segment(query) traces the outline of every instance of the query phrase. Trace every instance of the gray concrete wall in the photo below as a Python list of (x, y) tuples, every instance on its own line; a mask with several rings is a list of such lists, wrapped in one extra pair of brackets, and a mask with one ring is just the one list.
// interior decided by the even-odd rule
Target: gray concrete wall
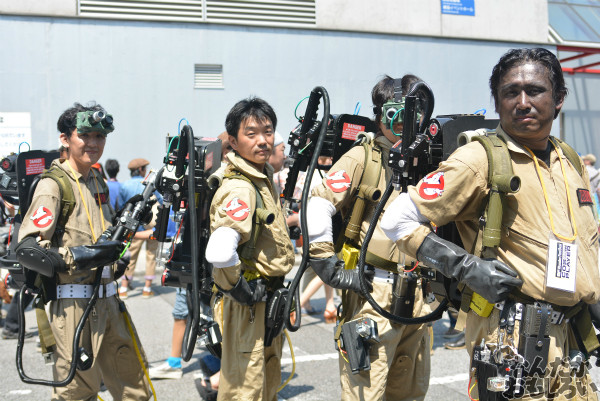
[[(192, 125), (197, 136), (214, 136), (223, 131), (226, 113), (237, 100), (252, 94), (263, 97), (273, 105), (279, 117), (278, 129), (285, 137), (296, 124), (293, 113), (296, 105), (314, 86), (322, 85), (329, 91), (332, 113), (352, 113), (358, 100), (363, 104), (360, 114), (371, 117), (370, 90), (383, 73), (398, 77), (406, 73), (416, 73), (430, 84), (437, 98), (434, 114), (467, 113), (486, 107), (490, 119), (495, 117), (488, 87), (488, 80), (492, 67), (508, 48), (519, 46), (513, 43), (473, 41), (328, 31), (257, 28), (204, 24), (181, 24), (6, 16), (0, 16), (0, 37), (4, 41), (0, 58), (0, 111), (31, 111), (33, 148), (49, 149), (58, 147), (56, 121), (61, 112), (75, 101), (98, 100), (115, 118), (116, 131), (110, 135), (103, 159), (116, 158), (124, 165), (134, 157), (147, 157), (155, 167), (160, 165), (165, 151), (165, 133), (175, 134), (180, 119), (186, 117)], [(223, 64), (225, 89), (193, 89), (194, 63)], [(590, 104), (598, 104), (598, 91), (590, 91), (579, 103), (567, 104), (566, 111), (579, 112), (590, 109)], [(588, 124), (577, 131), (579, 135), (590, 137), (592, 126)], [(122, 180), (128, 176), (126, 172), (119, 175)]]
[(379, 0), (375, 2), (360, 0), (316, 0), (317, 28), (324, 29), (376, 32), (390, 34), (414, 35), (521, 42), (530, 43), (547, 43), (548, 31), (548, 21), (547, 0), (475, 0), (475, 16), (468, 16), (441, 14), (441, 0)]
[[(315, 0), (316, 20), (316, 29), (335, 30), (426, 36), (534, 43), (547, 43), (548, 31), (548, 21), (547, 0), (475, 0), (475, 16), (465, 16), (441, 14), (441, 0), (380, 0), (376, 2), (360, 0)], [(0, 0), (0, 14), (63, 16), (77, 16), (77, 0)]]

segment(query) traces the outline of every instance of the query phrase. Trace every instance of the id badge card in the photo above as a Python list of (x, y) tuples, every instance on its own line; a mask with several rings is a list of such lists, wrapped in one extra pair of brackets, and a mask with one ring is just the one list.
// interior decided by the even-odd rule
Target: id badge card
[(577, 244), (563, 241), (561, 241), (555, 238), (550, 238), (549, 243), (548, 255), (546, 269), (546, 286), (557, 289), (569, 292), (575, 292), (577, 264)]

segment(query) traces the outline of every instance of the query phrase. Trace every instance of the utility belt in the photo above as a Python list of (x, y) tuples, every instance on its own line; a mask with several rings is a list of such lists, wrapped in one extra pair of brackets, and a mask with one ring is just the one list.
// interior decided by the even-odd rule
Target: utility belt
[(266, 297), (265, 318), (264, 324), (265, 324), (264, 346), (267, 347), (271, 345), (273, 340), (282, 333), (284, 326), (284, 309), (289, 293), (288, 288), (284, 287), (284, 276), (270, 277), (264, 277), (257, 271), (245, 270), (242, 276), (248, 281), (256, 280), (262, 278), (266, 280), (267, 293)]
[[(338, 257), (344, 261), (346, 269), (350, 270), (355, 269), (358, 264), (361, 250), (351, 244), (346, 242), (343, 246)], [(365, 264), (393, 273), (398, 273), (398, 263), (380, 257), (368, 251), (366, 251)]]
[[(63, 284), (57, 285), (56, 292), (56, 299), (62, 299), (68, 298), (77, 299), (89, 299), (93, 294), (94, 286), (90, 284)], [(113, 296), (117, 293), (117, 286), (115, 282), (108, 282), (110, 283), (100, 285), (99, 290), (98, 298), (107, 298)]]
[[(588, 307), (583, 302), (571, 307), (566, 307), (538, 301), (522, 294), (514, 294), (505, 301), (491, 307), (499, 310), (498, 342), (486, 344), (484, 340), (474, 347), (472, 364), (479, 384), (479, 401), (510, 399), (547, 392), (549, 383), (544, 377), (548, 364), (555, 362), (548, 360), (551, 341), (550, 332), (550, 325), (561, 325), (569, 323), (576, 339), (578, 348), (566, 350), (573, 371), (578, 371), (588, 358), (591, 352), (600, 346), (593, 327)], [(516, 346), (509, 340), (505, 345), (505, 339), (514, 335), (515, 321), (519, 321), (519, 340)], [(531, 385), (532, 379), (536, 385)], [(474, 302), (479, 302), (476, 298)]]
[[(391, 284), (393, 288), (392, 293), (392, 302), (390, 308), (390, 313), (402, 317), (409, 318), (413, 317), (416, 290), (419, 282), (417, 274), (410, 272), (400, 271), (397, 263), (380, 257), (368, 251), (367, 250), (365, 260), (365, 265), (374, 268), (375, 273), (374, 278), (374, 282)], [(360, 250), (351, 244), (345, 242), (341, 252), (341, 256), (344, 260), (346, 269), (355, 269), (358, 262)], [(412, 266), (406, 266), (407, 269), (412, 269)]]

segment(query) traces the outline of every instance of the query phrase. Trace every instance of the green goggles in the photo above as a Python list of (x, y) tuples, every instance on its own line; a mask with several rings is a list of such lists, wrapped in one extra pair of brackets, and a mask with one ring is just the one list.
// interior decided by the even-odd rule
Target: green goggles
[(96, 111), (86, 111), (77, 113), (76, 126), (78, 133), (98, 132), (106, 135), (114, 130), (113, 119), (112, 115), (108, 114), (101, 110)]
[[(400, 102), (396, 102), (392, 100), (385, 103), (382, 107), (382, 114), (381, 121), (385, 127), (389, 127), (393, 134), (397, 136), (402, 136), (402, 132), (398, 133), (394, 132), (393, 125), (396, 124), (403, 123), (404, 119), (405, 104), (405, 100), (404, 96)], [(417, 120), (421, 119), (421, 113), (417, 111)]]

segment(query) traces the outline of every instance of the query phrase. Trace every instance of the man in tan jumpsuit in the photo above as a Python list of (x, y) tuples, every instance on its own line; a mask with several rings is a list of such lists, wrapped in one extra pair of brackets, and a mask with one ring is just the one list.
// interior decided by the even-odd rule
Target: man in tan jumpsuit
[[(501, 122), (496, 131), (507, 144), (514, 172), (521, 180), (520, 191), (505, 196), (500, 245), (492, 251), (496, 255), (482, 259), (436, 236), (432, 231), (430, 223), (441, 226), (452, 221), (456, 222), (462, 241), (471, 253), (479, 232), (479, 219), (488, 194), (488, 162), (486, 152), (479, 142), (473, 142), (460, 148), (415, 187), (400, 195), (383, 216), (382, 225), (387, 234), (404, 251), (449, 277), (455, 278), (492, 303), (508, 299), (528, 305), (536, 301), (552, 305), (553, 310), (568, 315), (573, 307), (596, 303), (600, 298), (600, 279), (598, 271), (598, 232), (594, 222), (586, 171), (580, 174), (550, 137), (551, 124), (560, 111), (567, 91), (559, 62), (551, 52), (540, 48), (511, 50), (504, 55), (493, 69), (489, 84)], [(550, 341), (546, 379), (532, 378), (539, 386), (523, 398), (529, 400), (597, 400), (593, 384), (585, 366), (576, 373), (569, 362), (569, 352), (578, 349), (569, 320), (559, 318), (548, 324)], [(466, 344), (471, 356), (475, 345), (498, 342), (500, 303), (496, 306), (488, 317), (482, 317), (471, 308), (466, 314)], [(514, 335), (505, 336), (503, 342), (518, 345), (520, 320), (516, 320)], [(477, 383), (470, 392), (472, 399), (478, 399), (478, 390), (487, 383)], [(552, 254), (559, 248), (567, 250), (562, 258)]]
[[(394, 97), (394, 80), (387, 75), (372, 89), (372, 98), (379, 130), (372, 144), (373, 152), (381, 153), (381, 166), (378, 183), (361, 182), (366, 166), (364, 146), (356, 146), (339, 159), (324, 178), (321, 184), (313, 190), (311, 199), (308, 204), (307, 215), (311, 262), (312, 267), (325, 283), (344, 290), (343, 303), (343, 315), (345, 322), (366, 317), (373, 319), (377, 324), (381, 342), (370, 347), (371, 370), (353, 374), (348, 363), (341, 354), (339, 362), (343, 400), (423, 400), (428, 389), (430, 370), (430, 338), (426, 324), (408, 326), (394, 323), (378, 314), (361, 295), (356, 270), (344, 270), (334, 253), (334, 239), (332, 235), (332, 216), (340, 210), (344, 217), (351, 213), (360, 184), (376, 185), (383, 193), (391, 177), (391, 171), (387, 166), (387, 157), (391, 148), (398, 139), (381, 121), (383, 104)], [(373, 298), (384, 309), (390, 312), (394, 299), (392, 295), (394, 275), (413, 261), (400, 253), (394, 243), (388, 239), (378, 225), (369, 244), (366, 263), (375, 268), (373, 282)], [(371, 202), (362, 217), (359, 242), (352, 245), (359, 249), (369, 227), (376, 204)], [(429, 307), (423, 303), (422, 291), (419, 285), (415, 292), (415, 302), (412, 317), (422, 316), (429, 312)], [(401, 80), (403, 92), (407, 92), (411, 84), (420, 80), (412, 75), (407, 75)], [(394, 132), (402, 132), (402, 124), (394, 126)], [(322, 266), (330, 262), (337, 263), (336, 267)], [(377, 163), (371, 159), (368, 163)], [(393, 194), (390, 201), (398, 194)]]
[[(218, 396), (218, 400), (277, 400), (277, 391), (281, 381), (281, 362), (283, 335), (277, 336), (269, 347), (264, 347), (265, 325), (265, 301), (267, 293), (283, 286), (283, 278), (293, 267), (294, 255), (285, 220), (272, 179), (273, 169), (267, 162), (271, 154), (277, 119), (273, 110), (263, 99), (251, 98), (238, 102), (230, 111), (226, 119), (226, 127), (233, 150), (227, 156), (229, 163), (225, 170), (225, 179), (215, 194), (211, 206), (211, 236), (207, 246), (206, 259), (214, 265), (213, 274), (214, 282), (225, 295), (215, 302), (215, 316), (220, 325), (222, 336), (221, 376)], [(272, 224), (261, 224), (259, 237), (254, 244), (256, 248), (251, 258), (241, 260), (238, 249), (250, 240), (258, 194), (264, 208), (275, 215)]]
[[(61, 193), (57, 182), (50, 178), (43, 178), (37, 186), (32, 203), (24, 217), (20, 230), (17, 256), (21, 264), (46, 276), (56, 278), (57, 298), (49, 303), (51, 329), (56, 341), (56, 360), (53, 371), (54, 381), (60, 381), (66, 379), (72, 358), (72, 344), (76, 327), (92, 293), (92, 284), (98, 268), (102, 270), (102, 283), (97, 301), (84, 327), (80, 343), (93, 358), (92, 368), (82, 371), (78, 369), (72, 382), (67, 387), (53, 387), (53, 400), (96, 400), (102, 380), (115, 400), (149, 400), (150, 393), (124, 317), (120, 311), (113, 271), (114, 261), (118, 259), (122, 247), (115, 241), (108, 241), (94, 245), (104, 231), (110, 227), (113, 213), (105, 186), (101, 185), (102, 177), (90, 168), (102, 156), (107, 134), (115, 128), (110, 124), (99, 122), (85, 130), (81, 122), (102, 109), (100, 105), (85, 107), (77, 103), (62, 114), (57, 123), (61, 141), (69, 150), (67, 159), (54, 160), (53, 164), (67, 176), (72, 187), (75, 199), (74, 208), (67, 221), (62, 236), (57, 231), (57, 221), (62, 210)], [(46, 270), (43, 264), (26, 257), (43, 253), (45, 262), (51, 259), (53, 266)], [(135, 338), (143, 356), (142, 344)]]

